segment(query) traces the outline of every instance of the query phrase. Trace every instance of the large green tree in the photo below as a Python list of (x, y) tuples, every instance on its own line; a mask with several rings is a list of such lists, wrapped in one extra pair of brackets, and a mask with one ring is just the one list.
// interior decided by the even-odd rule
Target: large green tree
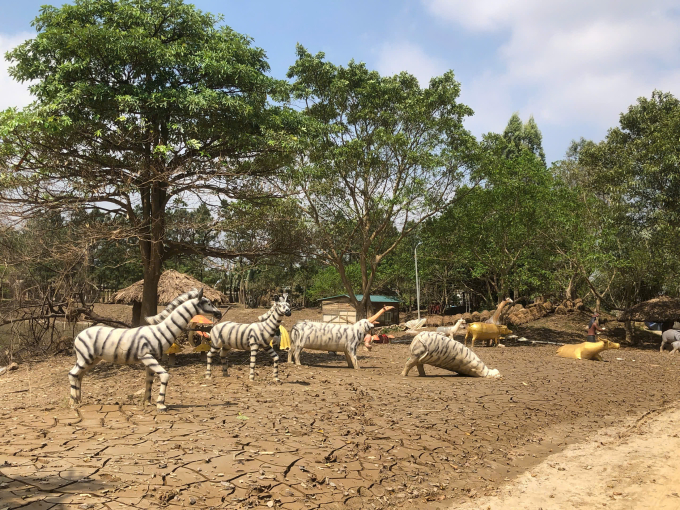
[[(359, 317), (365, 316), (379, 264), (419, 225), (455, 200), (474, 139), (463, 127), (463, 119), (473, 111), (458, 101), (460, 86), (451, 71), (432, 79), (427, 88), (421, 88), (416, 78), (408, 73), (384, 77), (353, 60), (346, 66), (336, 66), (326, 61), (322, 52), (314, 56), (298, 45), (296, 62), (289, 70), (288, 77), (292, 79), (295, 98), (301, 103), (305, 114), (316, 122), (315, 129), (309, 132), (309, 148), (298, 161), (287, 184), (312, 230), (312, 252), (326, 263), (335, 267)], [(353, 285), (345, 267), (358, 263), (361, 283), (358, 288)], [(361, 303), (356, 300), (355, 293), (364, 295)]]
[(100, 234), (138, 239), (144, 275), (143, 314), (156, 314), (157, 286), (164, 260), (182, 252), (229, 258), (240, 254), (217, 246), (196, 246), (166, 235), (169, 203), (177, 196), (191, 203), (190, 194), (217, 196), (213, 203), (233, 198), (246, 198), (269, 194), (259, 178), (276, 172), (289, 150), (295, 148), (299, 114), (275, 101), (286, 85), (269, 77), (264, 51), (251, 45), (250, 39), (221, 24), (222, 20), (180, 0), (77, 0), (60, 8), (44, 6), (33, 23), (38, 34), (8, 53), (11, 77), (28, 84), (36, 100), (24, 110), (9, 109), (0, 115), (0, 201), (18, 206), (26, 215), (38, 209), (66, 210), (70, 208), (99, 209), (114, 217), (125, 218), (125, 225), (112, 224), (109, 230), (102, 225)]
[(490, 303), (505, 298), (513, 291), (517, 294), (534, 290), (541, 285), (544, 246), (542, 238), (543, 226), (546, 221), (552, 221), (551, 210), (554, 183), (551, 174), (537, 155), (527, 147), (513, 145), (513, 140), (497, 134), (486, 134), (480, 146), (479, 175), (483, 177), (482, 183), (470, 192), (463, 201), (428, 223), (425, 233), (424, 267), (429, 266), (428, 256), (436, 265), (449, 266), (445, 274), (447, 280), (479, 295)]

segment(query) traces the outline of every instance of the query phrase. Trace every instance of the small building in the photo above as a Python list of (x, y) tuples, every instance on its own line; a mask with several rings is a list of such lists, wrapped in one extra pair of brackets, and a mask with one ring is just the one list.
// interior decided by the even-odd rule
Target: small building
[[(353, 324), (357, 322), (357, 318), (356, 310), (351, 303), (348, 295), (338, 295), (320, 299), (322, 308), (323, 322), (342, 324)], [(379, 320), (380, 326), (399, 324), (399, 309), (400, 303), (398, 298), (381, 295), (370, 295), (370, 301), (368, 313), (369, 317), (376, 313), (384, 306), (390, 305), (395, 308), (388, 311), (383, 314)], [(356, 299), (361, 302), (363, 295), (356, 295)]]

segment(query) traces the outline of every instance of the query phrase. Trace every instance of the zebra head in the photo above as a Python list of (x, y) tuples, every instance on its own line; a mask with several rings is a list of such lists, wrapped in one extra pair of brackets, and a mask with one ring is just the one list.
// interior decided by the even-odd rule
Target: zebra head
[(209, 299), (203, 296), (203, 290), (201, 287), (196, 298), (198, 300), (197, 307), (199, 313), (204, 314), (211, 314), (219, 320), (222, 316), (222, 315), (219, 309), (217, 309)]
[(276, 308), (278, 313), (287, 316), (291, 316), (291, 308), (288, 302), (288, 296), (289, 295), (285, 294), (279, 298), (278, 302), (276, 302)]

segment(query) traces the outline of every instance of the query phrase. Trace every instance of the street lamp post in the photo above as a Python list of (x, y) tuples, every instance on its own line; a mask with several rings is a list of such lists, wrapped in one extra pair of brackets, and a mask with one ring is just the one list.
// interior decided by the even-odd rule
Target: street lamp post
[(422, 244), (422, 242), (418, 242), (414, 250), (415, 266), (416, 287), (417, 305), (417, 310), (418, 318), (420, 321), (420, 302), (419, 279), (418, 275), (417, 254), (417, 249), (420, 244)]

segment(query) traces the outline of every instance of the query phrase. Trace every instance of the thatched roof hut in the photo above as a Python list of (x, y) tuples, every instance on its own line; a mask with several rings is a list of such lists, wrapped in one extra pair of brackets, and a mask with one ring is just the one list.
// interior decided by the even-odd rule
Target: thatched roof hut
[[(212, 301), (217, 306), (226, 305), (229, 301), (228, 297), (215, 289), (205, 285), (198, 280), (186, 274), (180, 273), (174, 270), (167, 270), (161, 275), (158, 286), (158, 304), (162, 306), (166, 306), (178, 296), (195, 288), (203, 288), (203, 295)], [(133, 325), (138, 325), (140, 322), (142, 295), (143, 295), (143, 279), (119, 291), (114, 295), (112, 301), (117, 304), (128, 304), (133, 306)]]
[(618, 317), (618, 321), (656, 322), (662, 323), (667, 322), (680, 321), (680, 299), (662, 296), (638, 304), (622, 312)]

